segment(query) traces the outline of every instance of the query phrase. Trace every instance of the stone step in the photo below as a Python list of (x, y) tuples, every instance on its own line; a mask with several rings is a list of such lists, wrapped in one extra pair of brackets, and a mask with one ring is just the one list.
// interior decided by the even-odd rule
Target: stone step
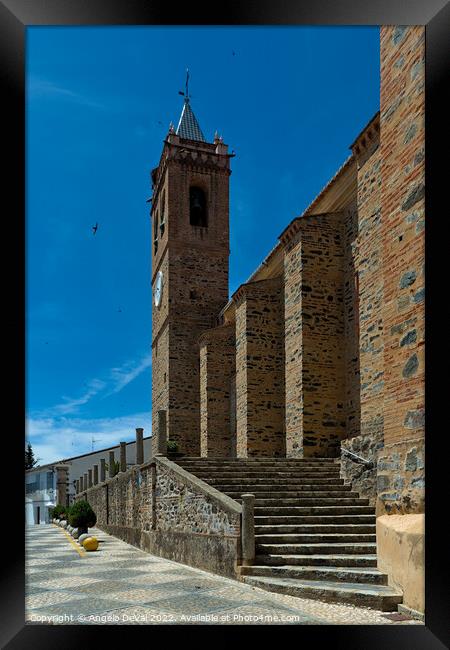
[(244, 470), (240, 471), (230, 470), (229, 472), (222, 470), (215, 472), (211, 472), (204, 470), (189, 469), (185, 469), (199, 478), (206, 479), (221, 479), (223, 483), (226, 479), (233, 478), (240, 479), (244, 478), (248, 479), (259, 478), (277, 478), (282, 480), (309, 479), (332, 478), (340, 478), (339, 473), (326, 470), (316, 472), (295, 470), (290, 471), (254, 470)]
[(332, 581), (337, 582), (351, 582), (388, 585), (388, 576), (375, 568), (361, 567), (299, 566), (274, 566), (254, 565), (246, 567), (242, 566), (238, 568), (240, 575), (246, 575), (285, 578)]
[(268, 516), (272, 517), (276, 516), (297, 515), (332, 515), (333, 519), (337, 515), (358, 515), (365, 514), (375, 516), (375, 508), (372, 506), (352, 505), (316, 506), (274, 506), (270, 507), (259, 505), (255, 505), (255, 516)]
[(300, 555), (276, 553), (261, 555), (256, 555), (254, 564), (268, 566), (314, 566), (357, 567), (377, 567), (377, 557), (374, 553), (366, 554), (324, 554), (316, 553), (305, 555)]
[(221, 487), (214, 486), (220, 491), (235, 499), (246, 493), (250, 493), (254, 494), (256, 500), (265, 499), (282, 499), (289, 503), (294, 499), (313, 499), (319, 501), (325, 499), (335, 499), (341, 502), (350, 499), (354, 500), (359, 498), (359, 493), (347, 491), (331, 490), (293, 490), (282, 490), (276, 489), (265, 491), (248, 487), (244, 489), (240, 489), (226, 490)]
[(362, 534), (376, 534), (376, 525), (375, 524), (322, 524), (287, 524), (265, 525), (255, 525), (255, 535), (286, 534), (325, 534), (329, 533)]
[(311, 479), (305, 478), (285, 480), (285, 479), (262, 477), (253, 477), (247, 478), (239, 476), (239, 477), (221, 479), (213, 477), (207, 479), (207, 482), (212, 485), (238, 486), (259, 485), (271, 487), (280, 485), (283, 486), (304, 486), (308, 487), (325, 486), (339, 487), (346, 490), (351, 490), (351, 485), (344, 485), (344, 480), (340, 478), (317, 478)]
[(279, 458), (263, 456), (250, 458), (230, 458), (218, 456), (209, 456), (205, 458), (201, 456), (185, 456), (177, 459), (177, 464), (192, 463), (216, 464), (223, 463), (233, 464), (254, 463), (262, 464), (267, 463), (278, 463), (295, 464), (310, 463), (313, 465), (322, 464), (334, 465), (340, 463), (336, 458), (293, 458), (279, 457)]
[(309, 471), (316, 472), (327, 471), (335, 473), (340, 471), (340, 464), (323, 464), (301, 463), (220, 463), (213, 464), (202, 463), (177, 463), (182, 467), (188, 467), (206, 471), (232, 471), (236, 472), (245, 471), (285, 471)]
[[(321, 506), (369, 506), (369, 500), (364, 498), (350, 498), (340, 497), (330, 498), (306, 497), (291, 498), (282, 498), (282, 502), (283, 506), (306, 506), (310, 505)], [(257, 495), (255, 499), (255, 507), (272, 506), (276, 508), (280, 505), (280, 499), (276, 497), (270, 498), (261, 498)], [(239, 497), (234, 500), (240, 501)]]
[(301, 492), (311, 492), (315, 493), (322, 492), (335, 492), (340, 494), (347, 493), (357, 494), (351, 491), (351, 486), (323, 484), (316, 485), (308, 484), (302, 485), (286, 483), (273, 485), (267, 484), (229, 484), (217, 483), (213, 484), (209, 479), (208, 484), (213, 485), (218, 490), (226, 492), (248, 492), (253, 490), (255, 493), (266, 492), (288, 492), (288, 493), (300, 491)]
[(354, 543), (376, 543), (376, 534), (340, 533), (325, 533), (305, 534), (293, 533), (271, 534), (258, 534), (255, 535), (255, 541), (258, 546), (268, 544), (313, 544), (341, 543), (345, 544)]
[(376, 554), (376, 543), (372, 543), (368, 542), (364, 543), (334, 543), (302, 544), (291, 543), (261, 544), (256, 542), (256, 555), (273, 554), (293, 555), (322, 554), (337, 554), (341, 555), (354, 554)]
[(346, 582), (314, 581), (286, 578), (242, 576), (242, 580), (248, 584), (273, 592), (299, 597), (316, 599), (327, 602), (348, 603), (361, 607), (367, 607), (384, 611), (395, 611), (403, 599), (400, 593), (388, 586), (372, 584), (368, 585), (364, 584)]
[(325, 471), (340, 472), (340, 465), (323, 464), (301, 463), (228, 463), (219, 463), (215, 464), (209, 463), (176, 463), (180, 466), (186, 469), (206, 470), (210, 472), (217, 471), (243, 471), (247, 470), (256, 471), (264, 471), (268, 470), (279, 471), (289, 471), (293, 470), (302, 471)]
[(338, 514), (330, 515), (326, 514), (318, 515), (284, 515), (255, 515), (255, 526), (278, 525), (335, 525), (344, 525), (348, 524), (363, 525), (375, 525), (375, 518), (374, 514)]

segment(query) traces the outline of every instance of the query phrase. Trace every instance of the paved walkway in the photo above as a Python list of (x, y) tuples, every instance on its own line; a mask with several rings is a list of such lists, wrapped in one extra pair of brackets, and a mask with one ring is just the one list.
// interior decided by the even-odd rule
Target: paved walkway
[(270, 593), (230, 579), (220, 577), (148, 554), (97, 529), (92, 530), (100, 541), (99, 551), (84, 553), (66, 532), (53, 524), (27, 527), (26, 542), (26, 623), (73, 624), (252, 624), (422, 624), (412, 619), (401, 623), (391, 621), (382, 612), (350, 606), (332, 604)]

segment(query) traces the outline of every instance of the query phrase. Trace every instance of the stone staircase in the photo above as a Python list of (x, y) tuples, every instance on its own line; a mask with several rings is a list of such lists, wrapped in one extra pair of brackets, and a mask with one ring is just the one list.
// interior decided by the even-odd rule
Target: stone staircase
[(249, 584), (269, 591), (330, 602), (345, 603), (387, 611), (395, 611), (402, 600), (402, 594), (387, 585), (387, 576), (377, 570), (375, 511), (367, 499), (360, 498), (340, 477), (340, 464), (332, 459), (301, 459), (269, 458), (241, 459), (184, 457), (176, 460), (181, 467), (240, 503), (243, 492), (255, 494), (255, 534), (256, 554), (254, 566), (240, 567), (240, 579)]

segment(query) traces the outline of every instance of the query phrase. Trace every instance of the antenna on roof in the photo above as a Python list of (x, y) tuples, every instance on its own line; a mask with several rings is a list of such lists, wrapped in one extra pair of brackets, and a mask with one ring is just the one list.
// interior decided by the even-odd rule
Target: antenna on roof
[(101, 439), (95, 439), (93, 435), (92, 434), (91, 442), (92, 444), (91, 451), (94, 451), (94, 443), (103, 440)]

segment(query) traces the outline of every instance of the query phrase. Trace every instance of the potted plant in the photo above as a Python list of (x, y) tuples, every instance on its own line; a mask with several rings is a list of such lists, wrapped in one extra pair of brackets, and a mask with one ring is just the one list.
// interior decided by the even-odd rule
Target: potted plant
[(167, 443), (167, 456), (170, 458), (178, 458), (184, 455), (182, 454), (184, 453), (179, 452), (178, 442), (172, 440), (168, 440)]
[(69, 516), (69, 521), (72, 526), (77, 529), (78, 534), (80, 535), (88, 532), (88, 528), (95, 526), (97, 519), (95, 513), (88, 502), (84, 500), (81, 500), (76, 502), (71, 506)]

